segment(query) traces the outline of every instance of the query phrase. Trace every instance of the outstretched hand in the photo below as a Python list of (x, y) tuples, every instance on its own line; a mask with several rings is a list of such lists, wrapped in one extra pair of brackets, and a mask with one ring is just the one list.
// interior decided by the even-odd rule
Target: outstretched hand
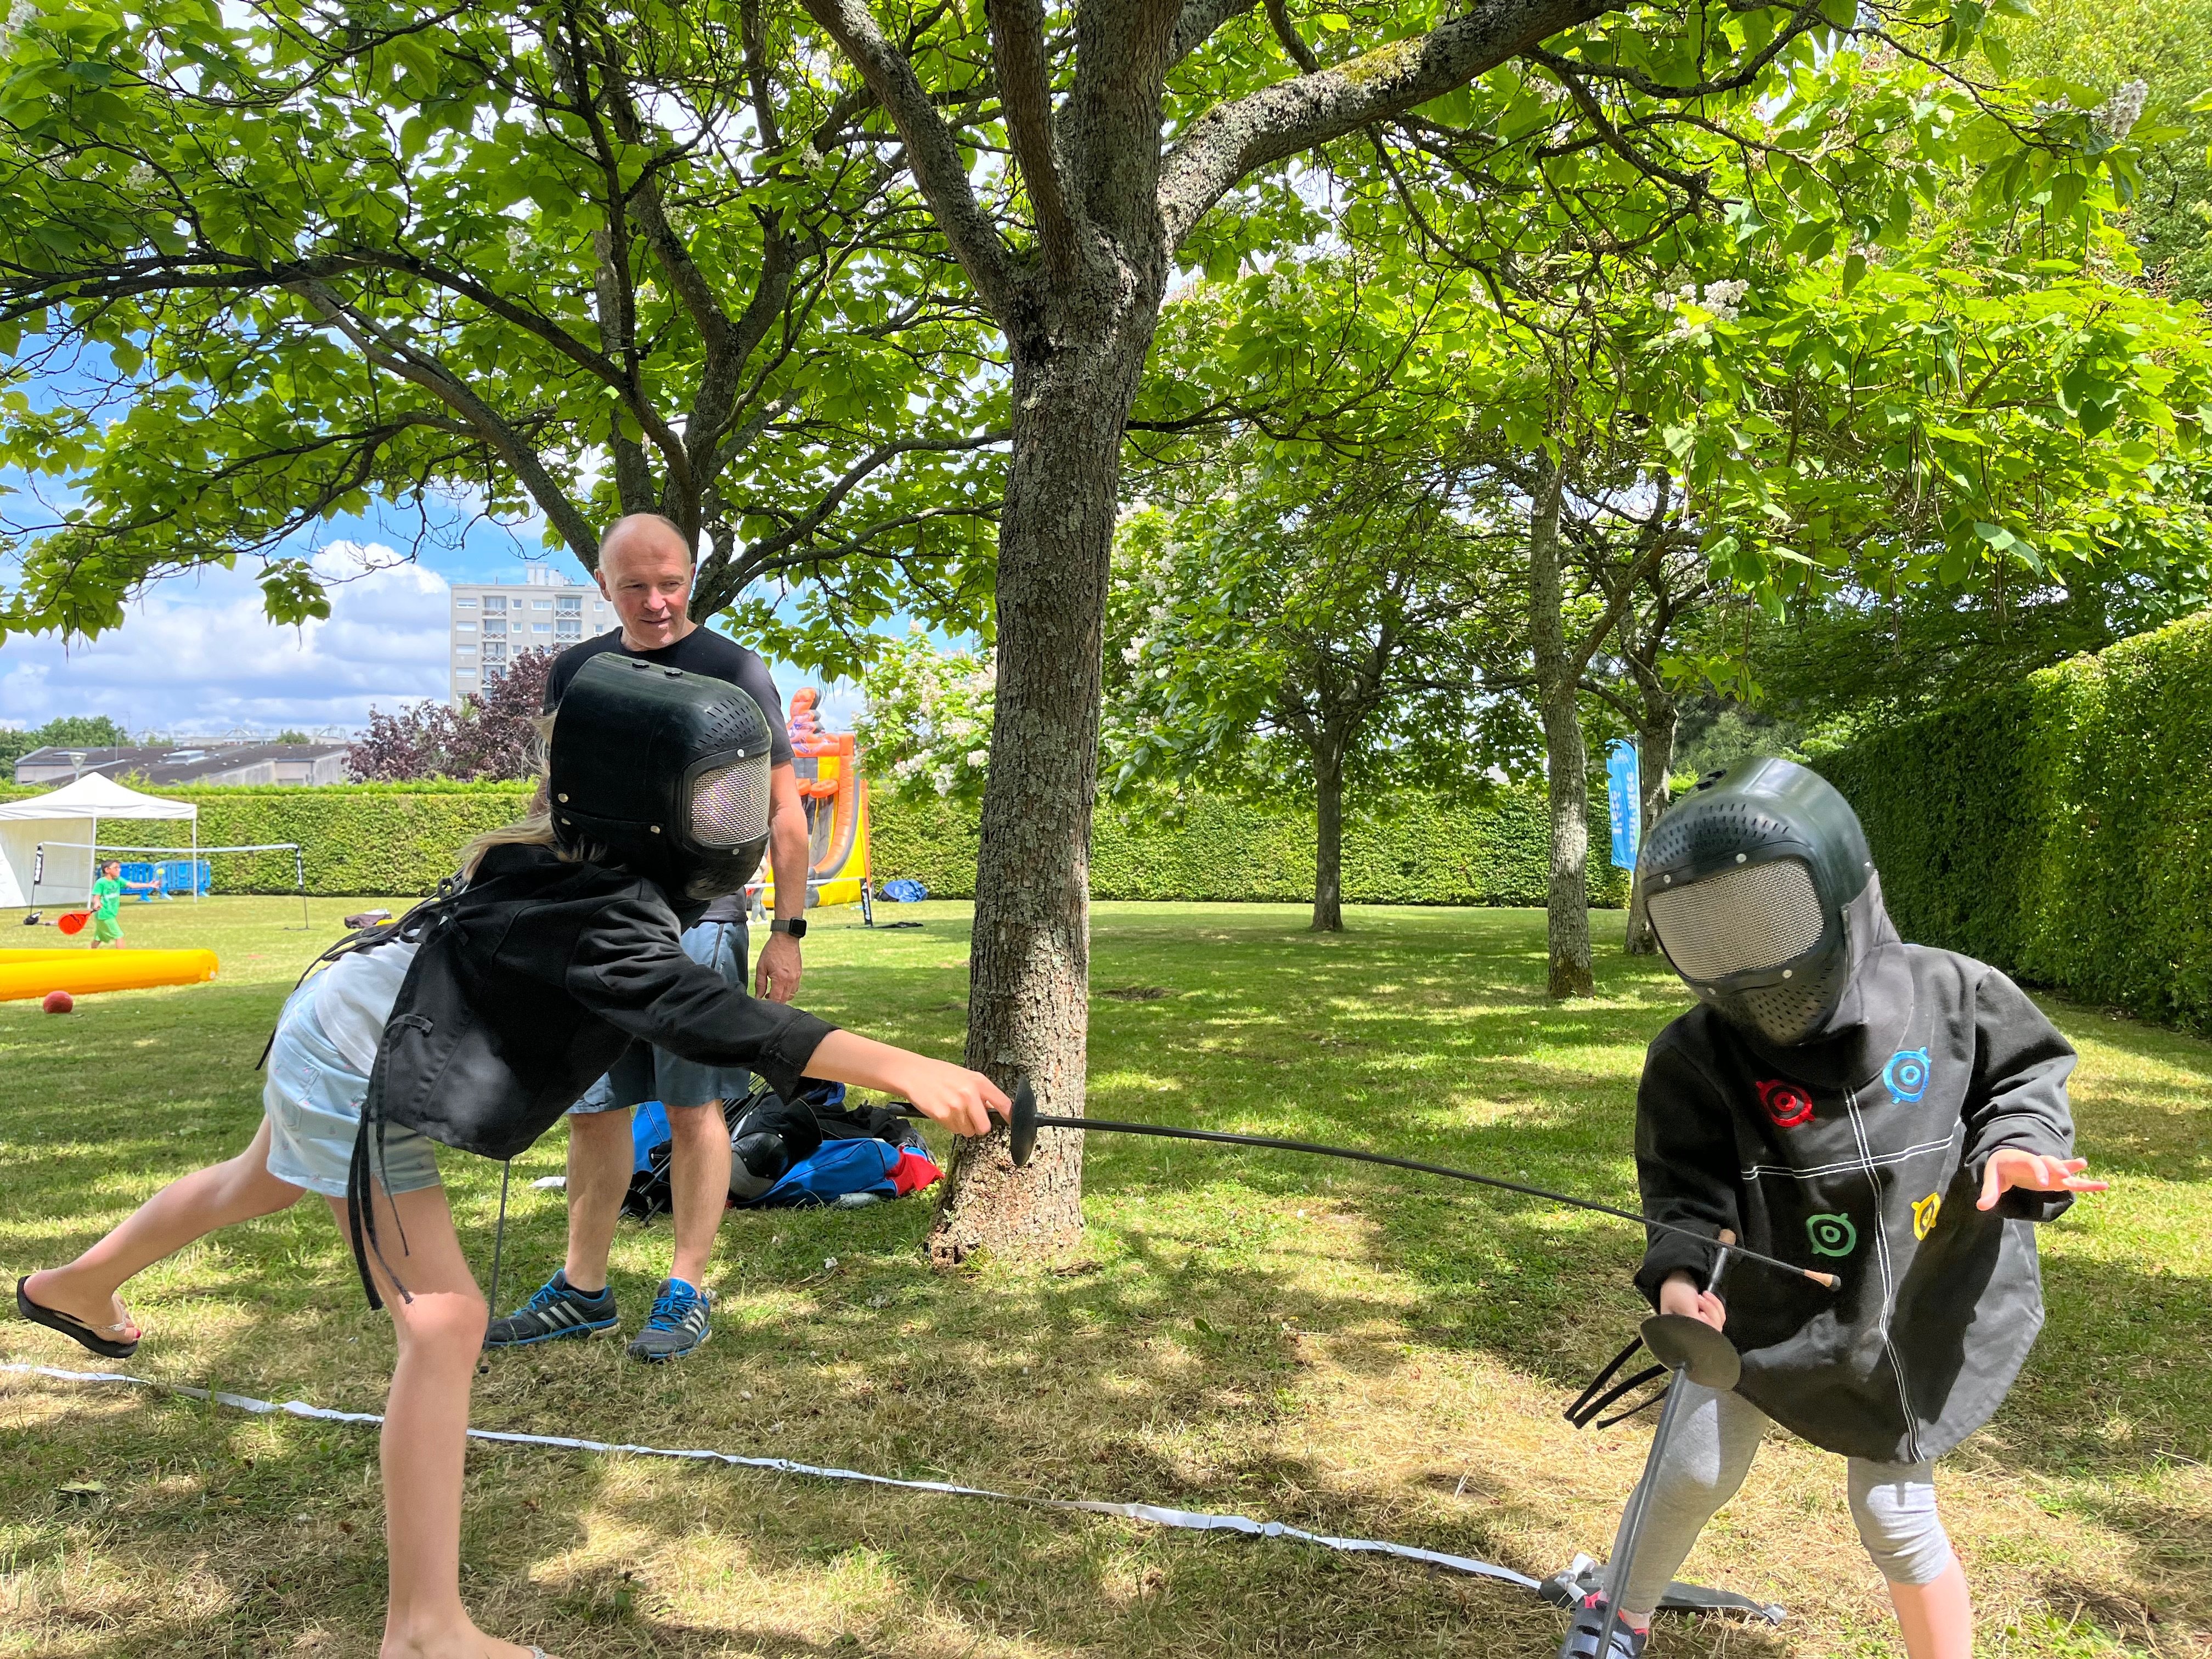
[(2003, 1147), (1993, 1153), (1987, 1163), (1978, 1207), (1984, 1212), (1991, 1209), (2007, 1190), (2015, 1188), (2041, 1192), (2100, 1192), (2108, 1190), (2108, 1183), (2081, 1178), (2080, 1174), (2087, 1165), (2085, 1158), (2066, 1158), (2032, 1152), (2021, 1148)]
[(912, 1054), (903, 1063), (903, 1089), (912, 1104), (928, 1117), (965, 1136), (980, 1136), (990, 1133), (992, 1114), (1006, 1118), (1011, 1115), (1011, 1103), (1006, 1095), (986, 1076), (952, 1064)]

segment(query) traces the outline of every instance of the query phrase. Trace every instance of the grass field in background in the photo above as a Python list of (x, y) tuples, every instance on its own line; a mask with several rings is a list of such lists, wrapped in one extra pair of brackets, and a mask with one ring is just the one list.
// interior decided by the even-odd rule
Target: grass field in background
[[(718, 1255), (714, 1340), (681, 1365), (645, 1369), (603, 1340), (495, 1356), (477, 1391), (478, 1425), (756, 1454), (1034, 1493), (1212, 1509), (1487, 1558), (1540, 1577), (1605, 1544), (1648, 1444), (1648, 1420), (1577, 1436), (1559, 1411), (1636, 1323), (1634, 1230), (1600, 1218), (1356, 1166), (1100, 1136), (1087, 1148), (1087, 1236), (1063, 1256), (934, 1275), (921, 1259), (926, 1201), (851, 1213), (732, 1214)], [(1549, 1659), (1563, 1617), (1509, 1587), (1307, 1548), (713, 1468), (482, 1446), (471, 1450), (464, 1589), (486, 1628), (565, 1656), (1245, 1656), (1334, 1653)], [(1686, 1000), (1665, 966), (1619, 955), (1619, 915), (1600, 915), (1599, 995), (1563, 1008), (1546, 1003), (1539, 912), (1356, 908), (1342, 937), (1310, 935), (1303, 906), (1101, 905), (1094, 916), (1091, 1110), (1375, 1147), (1634, 1203), (1628, 1132), (1643, 1046)], [(2116, 1184), (2043, 1235), (2051, 1322), (2022, 1385), (1991, 1426), (1939, 1467), (1947, 1519), (1973, 1580), (1990, 1654), (2212, 1654), (2212, 1045), (2083, 1009), (2045, 1005), (2083, 1051), (2075, 1095), (2084, 1151)], [(0, 1376), (0, 1654), (43, 1656), (374, 1654), (384, 1583), (374, 1431)], [(261, 900), (125, 907), (133, 943), (214, 947), (224, 969), (211, 986), (84, 998), (66, 1018), (0, 1003), (0, 1272), (12, 1276), (70, 1256), (165, 1181), (241, 1147), (259, 1116), (256, 1055), (293, 976), (360, 902)], [(354, 1410), (380, 1409), (391, 1357), (387, 1320), (368, 1312), (326, 1208), (316, 1202), (207, 1241), (125, 1290), (148, 1335), (131, 1372)], [(1886, 1602), (1851, 1531), (1840, 1460), (1778, 1436), (1689, 1565), (1690, 1576), (1789, 1606), (1786, 1626), (1662, 1620), (1655, 1653), (1773, 1656), (1893, 1652)], [(807, 942), (806, 1005), (867, 1033), (957, 1058), (965, 1013), (966, 906), (884, 907), (922, 929), (864, 932), (852, 910), (822, 913)], [(525, 1291), (559, 1262), (562, 1199), (526, 1183), (563, 1167), (558, 1130), (517, 1163), (507, 1283)], [(614, 1274), (627, 1333), (641, 1322), (670, 1249), (665, 1221), (619, 1235)], [(445, 1162), (465, 1243), (488, 1273), (498, 1168), (453, 1153)], [(11, 1321), (0, 1328), (4, 1357), (89, 1370), (100, 1364), (58, 1336)]]

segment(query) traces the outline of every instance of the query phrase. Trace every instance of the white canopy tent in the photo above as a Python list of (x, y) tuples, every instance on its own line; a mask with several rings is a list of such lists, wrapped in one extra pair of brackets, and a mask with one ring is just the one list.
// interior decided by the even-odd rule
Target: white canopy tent
[[(0, 908), (30, 905), (35, 881), (38, 902), (79, 905), (88, 902), (94, 874), (94, 850), (101, 821), (190, 820), (192, 823), (191, 857), (198, 860), (197, 805), (140, 793), (95, 772), (40, 797), (0, 804)], [(44, 872), (37, 870), (41, 846), (46, 849)]]

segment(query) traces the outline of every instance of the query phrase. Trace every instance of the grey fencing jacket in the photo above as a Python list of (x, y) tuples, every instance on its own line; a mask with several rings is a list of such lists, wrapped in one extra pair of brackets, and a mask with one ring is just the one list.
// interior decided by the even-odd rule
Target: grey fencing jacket
[[(1709, 1232), (1732, 1228), (1747, 1246), (1843, 1277), (1839, 1292), (1748, 1266), (1733, 1269), (1723, 1288), (1729, 1334), (1743, 1356), (1740, 1393), (1796, 1433), (1827, 1449), (1884, 1462), (1911, 1462), (1942, 1455), (1989, 1419), (2014, 1382), (2045, 1320), (2033, 1224), (2063, 1213), (2071, 1195), (2010, 1191), (1988, 1212), (1975, 1207), (1987, 1158), (2001, 1146), (2069, 1157), (2074, 1139), (2065, 1083), (2075, 1060), (2073, 1048), (2002, 972), (1959, 954), (1902, 944), (1881, 908), (1878, 881), (1850, 905), (1854, 971), (1841, 1006), (1810, 1042), (1771, 1050), (1703, 1006), (1675, 1019), (1650, 1045), (1638, 1098), (1637, 1159), (1645, 1213)], [(1674, 1269), (1703, 1274), (1711, 1253), (1691, 1240), (1654, 1233), (1637, 1281), (1650, 1299)]]

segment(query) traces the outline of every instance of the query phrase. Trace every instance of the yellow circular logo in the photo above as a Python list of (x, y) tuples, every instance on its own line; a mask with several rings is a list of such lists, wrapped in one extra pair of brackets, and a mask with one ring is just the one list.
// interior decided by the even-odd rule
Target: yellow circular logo
[(1941, 1207), (1942, 1195), (1939, 1193), (1933, 1192), (1912, 1205), (1913, 1227), (1916, 1240), (1924, 1240), (1936, 1224)]

